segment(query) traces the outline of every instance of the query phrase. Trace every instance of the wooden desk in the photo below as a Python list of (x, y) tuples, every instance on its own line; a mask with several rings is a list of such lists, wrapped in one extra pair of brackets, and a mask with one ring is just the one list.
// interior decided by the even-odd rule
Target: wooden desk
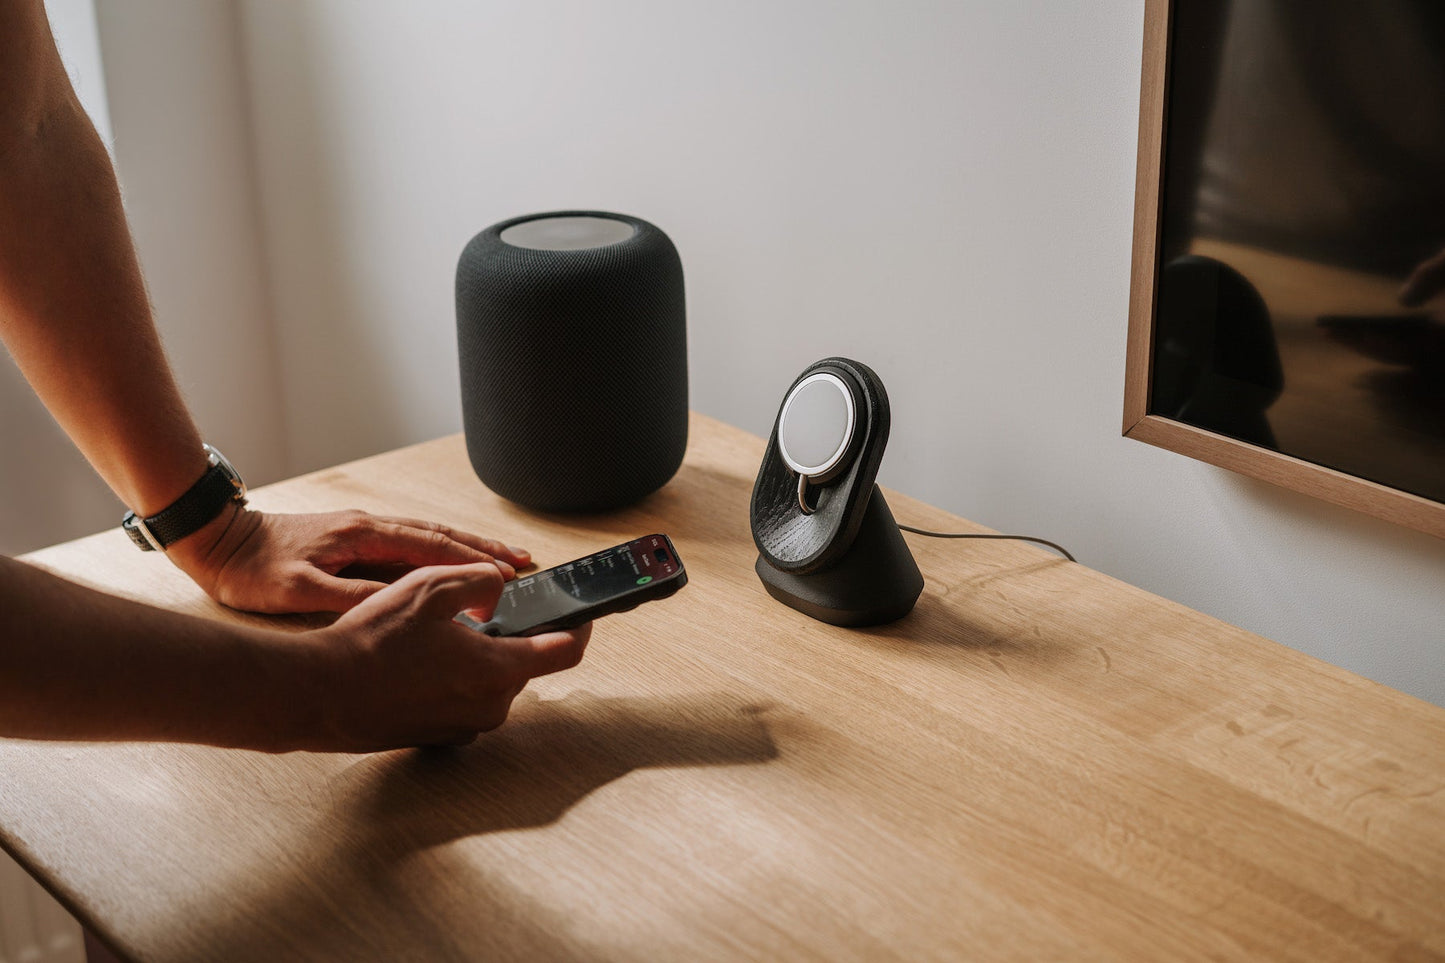
[[(434, 518), (526, 545), (548, 565), (656, 528), (671, 532), (692, 573), (680, 596), (601, 623), (580, 668), (536, 682), (505, 727), (464, 750), (401, 751), (370, 756), (269, 755), (186, 746), (0, 743), (0, 842), (121, 953), (145, 960), (731, 960), (1442, 959), (1445, 948), (1445, 712), (1024, 544), (910, 539), (928, 584), (915, 613), (890, 628), (848, 631), (816, 623), (771, 601), (754, 577), (746, 504), (763, 445), (757, 437), (695, 417), (691, 450), (678, 478), (635, 510), (585, 519), (536, 516), (491, 496), (471, 473), (459, 437), (401, 450), (257, 491), (254, 504), (274, 511), (353, 507)], [(32, 561), (119, 593), (229, 619), (161, 559), (141, 557), (117, 530), (37, 553)], [(904, 496), (888, 496), (898, 519), (942, 530), (976, 527)]]

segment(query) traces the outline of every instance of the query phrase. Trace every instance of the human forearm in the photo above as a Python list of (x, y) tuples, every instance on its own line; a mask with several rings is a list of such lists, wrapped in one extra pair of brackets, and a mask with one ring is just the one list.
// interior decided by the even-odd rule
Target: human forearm
[(126, 223), (116, 180), (106, 150), (70, 88), (37, 2), (7, 5), (2, 62), (9, 77), (0, 86), (0, 226), (0, 333), (19, 366), (51, 412), (125, 504), (145, 515), (166, 507), (198, 478), (206, 466), (199, 436), (166, 365)]
[(90, 590), (9, 558), (0, 558), (0, 735), (45, 739), (182, 741), (280, 751), (314, 745), (324, 740), (318, 693), (325, 652), (313, 633), (292, 634), (193, 617), (149, 607)]
[(14, 560), (0, 557), (0, 736), (42, 739), (179, 741), (271, 751), (306, 750), (360, 752), (408, 746), (464, 742), (503, 723), (514, 699), (532, 677), (569, 668), (582, 659), (591, 626), (526, 638), (491, 638), (457, 624), (452, 616), (464, 610), (485, 618), (495, 609), (505, 578), (493, 563), (422, 568), (367, 598), (330, 627), (295, 634), (181, 615), (95, 592)]
[(525, 552), (424, 520), (379, 518), (349, 513), (277, 516), (247, 511), (234, 499), (219, 507), (205, 495), (174, 505), (207, 471), (200, 434), (187, 411), (157, 336), (109, 157), (73, 92), (50, 34), (42, 0), (0, 0), (0, 337), (50, 411), (125, 505), (144, 518), (174, 506), (172, 517), (192, 518), (201, 528), (164, 535), (166, 555), (219, 602), (254, 611), (344, 611), (382, 588), (382, 582), (341, 577), (354, 563), (384, 567), (497, 562), (505, 572), (531, 561)]

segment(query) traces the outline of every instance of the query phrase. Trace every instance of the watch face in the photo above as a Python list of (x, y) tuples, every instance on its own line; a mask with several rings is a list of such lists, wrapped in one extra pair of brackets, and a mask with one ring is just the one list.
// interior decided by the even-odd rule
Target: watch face
[(245, 496), (247, 489), (244, 481), (226, 457), (216, 448), (208, 444), (203, 444), (203, 450), (207, 453), (209, 464), (221, 467), (237, 490), (237, 499)]

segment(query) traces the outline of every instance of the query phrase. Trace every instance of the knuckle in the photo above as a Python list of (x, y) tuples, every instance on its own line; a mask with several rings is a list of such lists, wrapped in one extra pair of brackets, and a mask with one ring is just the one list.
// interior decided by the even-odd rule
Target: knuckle
[(469, 569), (468, 580), (479, 589), (489, 593), (500, 593), (505, 583), (505, 579), (500, 570), (490, 563), (478, 563)]
[(446, 534), (432, 529), (421, 530), (420, 537), (421, 541), (425, 543), (428, 548), (437, 551), (452, 549), (455, 544)]
[(435, 592), (444, 588), (456, 577), (454, 569), (440, 565), (433, 564), (420, 566), (408, 574), (418, 583), (421, 590), (429, 592)]
[(312, 575), (310, 569), (304, 566), (289, 566), (281, 570), (277, 578), (278, 593), (288, 600), (294, 600), (309, 592), (312, 586)]
[(345, 536), (354, 537), (375, 530), (375, 519), (364, 511), (356, 510), (348, 510), (343, 512), (339, 532)]
[(435, 567), (424, 567), (409, 573), (403, 580), (412, 582), (409, 594), (409, 610), (416, 612), (426, 609), (439, 594), (445, 590), (445, 575)]

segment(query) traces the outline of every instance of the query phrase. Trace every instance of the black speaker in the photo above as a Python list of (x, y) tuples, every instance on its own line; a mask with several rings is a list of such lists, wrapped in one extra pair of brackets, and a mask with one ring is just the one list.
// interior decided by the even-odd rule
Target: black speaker
[(457, 323), (463, 419), (468, 455), (479, 478), (499, 495), (532, 508), (549, 511), (601, 511), (633, 503), (664, 485), (679, 468), (687, 442), (688, 400), (683, 270), (676, 248), (664, 232), (640, 218), (597, 211), (566, 211), (530, 215), (505, 221), (479, 232), (462, 251), (456, 275)]

